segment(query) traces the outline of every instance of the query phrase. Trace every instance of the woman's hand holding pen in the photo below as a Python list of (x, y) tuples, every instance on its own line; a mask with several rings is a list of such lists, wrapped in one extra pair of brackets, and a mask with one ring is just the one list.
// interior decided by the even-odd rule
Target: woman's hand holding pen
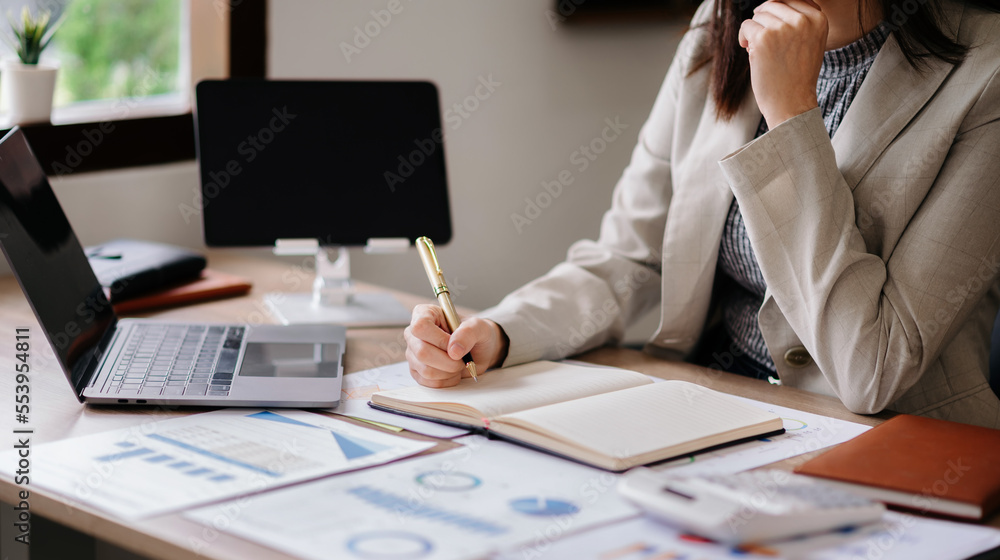
[(812, 0), (770, 0), (755, 8), (753, 18), (744, 21), (739, 32), (740, 45), (748, 50), (751, 73), (751, 86), (758, 105), (771, 130), (786, 120), (817, 107), (816, 86), (829, 31), (828, 19)]
[(441, 307), (436, 305), (418, 305), (413, 312), (410, 325), (404, 330), (404, 338), (407, 344), (406, 355), (412, 377), (421, 385), (438, 388), (457, 385), (463, 377), (471, 377), (462, 359), (467, 352), (471, 352), (474, 362), (488, 368), (498, 366), (507, 352), (508, 340), (499, 325), (492, 321), (475, 317), (464, 320), (454, 334), (449, 334), (447, 321)]

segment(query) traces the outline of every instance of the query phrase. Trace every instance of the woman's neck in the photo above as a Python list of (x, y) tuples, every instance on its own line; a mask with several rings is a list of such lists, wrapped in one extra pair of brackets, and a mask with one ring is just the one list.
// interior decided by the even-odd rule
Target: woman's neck
[[(829, 27), (826, 50), (833, 50), (845, 46), (858, 40), (872, 30), (882, 19), (881, 11), (878, 3), (873, 0), (815, 0), (828, 19)], [(867, 7), (863, 9), (861, 21), (859, 21), (859, 2), (863, 2)]]

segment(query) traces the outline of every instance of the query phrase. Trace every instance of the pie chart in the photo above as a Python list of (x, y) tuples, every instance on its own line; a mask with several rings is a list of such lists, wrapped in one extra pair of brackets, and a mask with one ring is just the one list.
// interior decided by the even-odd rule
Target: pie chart
[(785, 426), (784, 426), (786, 431), (796, 431), (801, 430), (809, 426), (807, 423), (801, 420), (783, 417), (782, 419)]
[(479, 486), (482, 484), (482, 480), (475, 476), (467, 473), (452, 471), (439, 470), (425, 472), (418, 475), (415, 480), (420, 485), (437, 490), (455, 492), (470, 490)]
[(543, 517), (557, 516), (574, 514), (580, 511), (579, 507), (571, 502), (559, 499), (539, 497), (527, 497), (512, 500), (509, 502), (511, 507), (517, 512), (529, 515)]

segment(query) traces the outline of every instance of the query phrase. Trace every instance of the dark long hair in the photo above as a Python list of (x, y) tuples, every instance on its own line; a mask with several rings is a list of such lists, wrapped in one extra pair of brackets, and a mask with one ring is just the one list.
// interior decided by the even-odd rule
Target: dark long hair
[[(753, 10), (765, 0), (714, 0), (713, 16), (708, 23), (708, 47), (702, 60), (695, 62), (694, 71), (708, 63), (712, 64), (711, 90), (715, 101), (717, 114), (720, 119), (729, 120), (738, 112), (750, 86), (750, 69), (747, 51), (739, 45), (738, 34), (742, 22), (753, 17)], [(941, 12), (939, 0), (859, 0), (859, 26), (863, 18), (865, 6), (879, 6), (884, 19), (908, 63), (919, 71), (925, 69), (927, 59), (934, 58), (954, 64), (962, 62), (969, 47), (957, 42), (943, 32), (940, 27)], [(967, 0), (966, 3), (994, 11), (1000, 11), (1000, 0)]]

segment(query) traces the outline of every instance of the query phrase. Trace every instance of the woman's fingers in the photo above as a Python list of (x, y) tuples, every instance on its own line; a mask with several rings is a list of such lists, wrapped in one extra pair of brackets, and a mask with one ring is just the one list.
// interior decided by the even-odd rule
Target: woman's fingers
[(757, 23), (760, 27), (757, 31), (752, 41), (761, 41), (761, 34), (767, 31), (773, 31), (778, 30), (783, 26), (789, 25), (786, 22), (773, 14), (769, 12), (759, 12), (761, 13), (756, 13), (751, 21)]
[(411, 365), (410, 372), (412, 377), (422, 386), (434, 388), (441, 388), (455, 386), (461, 381), (461, 373), (446, 375), (435, 370), (429, 370), (425, 368), (420, 369), (414, 368), (408, 352), (407, 358)]
[(760, 5), (754, 11), (754, 18), (764, 14), (769, 14), (790, 25), (800, 24), (806, 16), (803, 12), (783, 2), (773, 0)]
[(801, 13), (812, 17), (822, 15), (822, 10), (816, 3), (811, 0), (771, 0), (771, 2), (767, 2), (764, 4), (781, 4), (789, 7)]
[[(411, 332), (410, 337), (406, 339), (407, 344), (408, 360), (410, 356), (423, 367), (442, 372), (451, 373), (459, 373), (465, 364), (459, 359), (453, 359), (448, 355), (446, 351), (432, 344), (413, 336)], [(416, 365), (411, 361), (411, 366)]]
[(420, 305), (415, 308), (411, 317), (411, 323), (403, 332), (406, 345), (406, 358), (409, 364), (411, 375), (422, 385), (433, 387), (443, 387), (455, 385), (460, 380), (464, 366), (463, 361), (450, 358), (447, 351), (450, 335), (445, 329), (446, 323), (441, 307), (430, 305)]
[(760, 33), (764, 28), (760, 23), (751, 19), (749, 19), (744, 21), (741, 25), (739, 33), (739, 42), (742, 48), (747, 49), (749, 48), (751, 42), (756, 42)]
[(759, 21), (763, 17), (773, 17), (780, 21), (766, 26), (777, 30), (783, 25), (787, 25), (792, 32), (800, 32), (819, 37), (821, 30), (825, 38), (825, 30), (827, 26), (826, 16), (822, 11), (801, 0), (771, 0), (758, 7), (754, 13), (754, 19)]
[(408, 329), (413, 335), (443, 350), (447, 350), (450, 336), (444, 329), (446, 324), (443, 312), (439, 306), (423, 304), (415, 307), (411, 316), (411, 322)]

